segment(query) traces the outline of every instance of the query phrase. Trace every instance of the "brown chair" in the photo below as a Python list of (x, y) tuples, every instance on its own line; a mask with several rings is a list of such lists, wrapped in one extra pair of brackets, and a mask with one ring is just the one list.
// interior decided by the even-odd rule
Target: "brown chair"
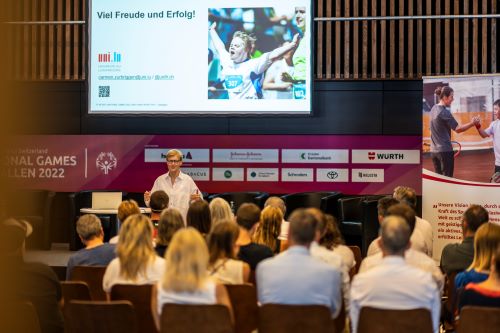
[(250, 284), (240, 284), (238, 285), (225, 285), (233, 308), (235, 323), (235, 333), (250, 333), (257, 329), (258, 325), (258, 310), (256, 288)]
[(218, 304), (210, 305), (192, 305), (170, 304), (165, 304), (162, 309), (161, 319), (160, 324), (161, 328), (160, 333), (183, 333), (187, 332), (206, 333), (230, 333), (235, 332), (231, 323), (229, 310), (226, 306)]
[(447, 331), (456, 331), (455, 318), (458, 305), (458, 298), (456, 294), (455, 285), (455, 278), (458, 272), (456, 270), (455, 272), (451, 272), (445, 276), (444, 292), (443, 297), (445, 300), (442, 304), (442, 309), (441, 311), (445, 329)]
[(134, 309), (132, 303), (128, 301), (84, 301), (72, 300), (67, 306), (67, 320), (72, 333), (139, 333)]
[(346, 324), (346, 311), (344, 298), (344, 294), (342, 293), (341, 295), (342, 303), (340, 311), (338, 315), (333, 321), (334, 328), (334, 332), (339, 333), (345, 332), (344, 331)]
[(427, 333), (433, 333), (433, 327), (430, 310), (426, 309), (395, 310), (385, 309), (380, 309), (368, 307), (363, 307), (360, 312), (357, 333), (384, 333), (388, 332), (395, 333), (406, 333), (410, 332)]
[(91, 299), (90, 290), (86, 282), (80, 281), (61, 281), (61, 287), (63, 298), (64, 304), (68, 304), (72, 300), (85, 300), (90, 301)]
[(133, 304), (140, 333), (141, 332), (157, 332), (152, 312), (151, 303), (152, 285), (114, 285), (111, 290), (111, 300), (125, 300), (129, 301)]
[(106, 268), (105, 266), (75, 266), (72, 271), (71, 278), (72, 281), (81, 281), (85, 282), (89, 286), (91, 298), (93, 301), (107, 300), (107, 296), (102, 287), (103, 278)]
[(498, 333), (500, 330), (500, 308), (483, 307), (471, 306), (466, 306), (462, 308), (460, 315), (460, 320), (458, 326), (458, 333)]
[(7, 304), (0, 304), (0, 332), (11, 332), (34, 333), (40, 333), (41, 331), (37, 313), (35, 308), (32, 303), (20, 301), (21, 302), (10, 302)]
[(355, 265), (349, 272), (350, 278), (352, 281), (353, 276), (357, 274), (359, 270), (361, 263), (362, 259), (361, 250), (358, 246), (348, 246), (349, 249), (353, 252), (355, 261), (356, 261)]
[(321, 333), (331, 333), (334, 329), (330, 311), (327, 307), (319, 305), (293, 305), (271, 304), (265, 304), (259, 308), (259, 318), (258, 333), (304, 333), (308, 332)]

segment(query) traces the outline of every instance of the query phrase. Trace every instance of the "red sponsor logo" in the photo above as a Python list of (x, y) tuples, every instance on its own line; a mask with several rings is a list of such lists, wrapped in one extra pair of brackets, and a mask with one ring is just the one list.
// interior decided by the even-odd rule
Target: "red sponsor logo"
[(368, 152), (368, 156), (369, 160), (374, 160), (375, 158), (375, 152)]

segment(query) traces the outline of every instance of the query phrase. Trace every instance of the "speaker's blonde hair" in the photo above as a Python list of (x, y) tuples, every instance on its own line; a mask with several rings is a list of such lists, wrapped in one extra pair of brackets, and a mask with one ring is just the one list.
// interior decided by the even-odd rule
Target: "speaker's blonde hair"
[(207, 269), (209, 256), (206, 242), (198, 231), (191, 227), (180, 230), (174, 234), (166, 253), (166, 266), (161, 285), (164, 290), (178, 292), (193, 292), (202, 289), (208, 277)]
[(138, 279), (139, 275), (145, 275), (147, 267), (155, 260), (156, 254), (154, 250), (152, 241), (153, 227), (151, 221), (147, 216), (140, 214), (136, 214), (130, 216), (126, 219), (121, 227), (119, 235), (119, 241), (116, 249), (118, 257), (120, 261), (120, 275), (126, 279), (134, 281)]

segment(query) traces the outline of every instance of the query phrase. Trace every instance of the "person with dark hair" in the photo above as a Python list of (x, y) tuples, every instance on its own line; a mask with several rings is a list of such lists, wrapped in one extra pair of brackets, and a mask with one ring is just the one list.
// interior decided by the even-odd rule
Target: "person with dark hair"
[(151, 209), (151, 216), (150, 218), (153, 223), (154, 226), (157, 226), (158, 221), (160, 217), (161, 212), (168, 207), (169, 202), (169, 198), (166, 192), (162, 190), (157, 190), (151, 194), (149, 205)]
[(273, 257), (273, 252), (269, 247), (261, 244), (254, 243), (252, 240), (252, 235), (260, 219), (261, 210), (258, 206), (252, 203), (243, 203), (238, 209), (236, 215), (236, 222), (240, 229), (240, 231), (237, 243), (240, 247), (238, 255), (239, 259), (249, 264), (252, 271), (255, 271), (257, 264), (267, 258)]
[[(390, 207), (399, 203), (399, 201), (389, 196), (386, 196), (379, 199), (377, 205), (377, 214), (378, 222), (381, 226), (381, 224), (383, 220), (387, 215), (387, 211)], [(367, 256), (370, 256), (375, 254), (381, 252), (381, 250), (378, 246), (377, 242), (377, 238), (376, 240), (372, 241), (369, 246), (367, 252)]]
[(461, 223), (463, 239), (461, 243), (447, 244), (442, 250), (440, 266), (443, 271), (447, 274), (462, 271), (471, 265), (474, 257), (474, 237), (477, 230), (481, 225), (489, 221), (489, 215), (486, 209), (479, 205), (471, 205), (463, 214)]
[(208, 267), (210, 275), (217, 279), (220, 283), (229, 284), (241, 284), (249, 281), (250, 271), (250, 266), (246, 263), (240, 260), (235, 259), (239, 249), (239, 247), (236, 242), (240, 232), (238, 227), (234, 222), (228, 221), (222, 221), (214, 226), (208, 237), (209, 262)]
[(436, 88), (435, 94), (438, 98), (439, 102), (433, 106), (430, 112), (431, 145), (430, 150), (435, 170), (436, 173), (453, 178), (454, 168), (454, 153), (451, 141), (451, 130), (460, 133), (465, 131), (476, 125), (479, 121), (479, 117), (474, 117), (473, 121), (460, 125), (453, 116), (449, 109), (454, 99), (454, 92), (452, 88), (448, 86), (445, 86)]
[(257, 283), (258, 299), (261, 304), (271, 303), (280, 304), (313, 305), (323, 305), (329, 308), (334, 318), (338, 315), (342, 304), (341, 291), (342, 275), (341, 271), (311, 256), (309, 249), (311, 244), (314, 240), (317, 230), (317, 219), (304, 209), (295, 209), (290, 218), (289, 241), (290, 246), (288, 250), (272, 258), (264, 260), (257, 266), (256, 279)]
[(339, 229), (337, 221), (334, 216), (329, 214), (325, 214), (326, 223), (324, 232), (319, 242), (320, 245), (338, 254), (342, 259), (343, 264), (346, 270), (349, 271), (356, 265), (356, 262), (352, 251), (345, 243), (341, 233)]
[(360, 310), (364, 307), (373, 307), (381, 309), (396, 309), (403, 310), (421, 308), (428, 309), (431, 313), (434, 331), (439, 333), (440, 299), (440, 293), (430, 273), (412, 266), (404, 259), (410, 244), (411, 226), (400, 216), (388, 216), (382, 221), (380, 243), (383, 257), (379, 264), (368, 271), (357, 274), (353, 279), (350, 296), (350, 315), (353, 331), (357, 333), (357, 329)]
[(476, 122), (476, 127), (478, 132), (482, 138), (490, 137), (491, 136), (493, 140), (493, 145), (495, 158), (495, 162), (494, 173), (500, 172), (500, 99), (496, 99), (493, 104), (493, 111), (496, 118), (486, 129), (482, 129), (480, 122)]
[(70, 280), (73, 268), (76, 266), (106, 266), (116, 257), (115, 248), (113, 244), (104, 243), (104, 234), (100, 220), (95, 214), (87, 214), (82, 216), (78, 219), (76, 229), (81, 241), (86, 246), (74, 254), (69, 258), (66, 271), (66, 280)]
[(188, 227), (192, 227), (199, 231), (203, 236), (207, 235), (210, 231), (212, 223), (211, 222), (211, 212), (209, 208), (209, 204), (204, 200), (200, 200), (192, 203), (189, 208), (187, 213), (186, 222)]
[(182, 216), (178, 210), (174, 208), (167, 208), (161, 213), (160, 218), (158, 224), (158, 231), (157, 235), (156, 240), (155, 250), (159, 257), (163, 257), (173, 236), (176, 232), (184, 227), (184, 224)]
[[(46, 264), (24, 261), (25, 240), (32, 232), (32, 226), (27, 222), (10, 218), (0, 222), (0, 265), (1, 269), (0, 280), (0, 302), (8, 305), (14, 302), (29, 302), (33, 304), (37, 315), (41, 333), (64, 333), (64, 324), (59, 302), (62, 298), (61, 286), (55, 272)], [(1, 327), (9, 326), (9, 320), (17, 321), (22, 320), (23, 314), (18, 314), (13, 318), (1, 318)]]

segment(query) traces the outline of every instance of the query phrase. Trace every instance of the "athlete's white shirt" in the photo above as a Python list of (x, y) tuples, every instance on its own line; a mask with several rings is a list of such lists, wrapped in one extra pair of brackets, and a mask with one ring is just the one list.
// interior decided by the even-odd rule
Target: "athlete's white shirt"
[(495, 164), (496, 166), (500, 166), (500, 120), (496, 119), (498, 120), (493, 121), (485, 131), (486, 133), (492, 137), (495, 157)]
[(258, 82), (260, 88), (262, 84), (263, 74), (268, 67), (273, 63), (269, 58), (269, 53), (264, 54), (258, 58), (250, 59), (240, 63), (235, 63), (230, 57), (229, 53), (223, 53), (220, 57), (222, 68), (221, 72), (224, 79), (224, 85), (229, 95), (229, 99), (258, 99), (258, 93), (261, 93), (261, 89), (256, 89), (254, 82)]

